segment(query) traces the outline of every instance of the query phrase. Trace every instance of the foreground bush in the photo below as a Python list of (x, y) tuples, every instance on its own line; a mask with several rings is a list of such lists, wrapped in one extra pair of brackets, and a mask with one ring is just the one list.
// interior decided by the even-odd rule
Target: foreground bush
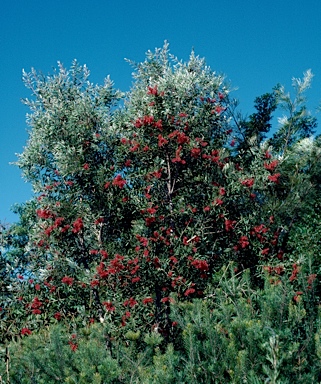
[[(296, 282), (303, 291), (295, 291), (286, 274), (276, 280), (266, 273), (263, 289), (252, 290), (249, 270), (237, 276), (232, 266), (223, 268), (217, 276), (216, 288), (209, 291), (206, 298), (180, 304), (172, 304), (172, 313), (173, 337), (171, 343), (165, 343), (164, 335), (156, 329), (144, 334), (134, 328), (128, 331), (118, 340), (110, 339), (108, 335), (108, 325), (99, 323), (79, 328), (68, 325), (55, 325), (10, 344), (10, 377), (12, 383), (165, 383), (260, 383), (264, 382), (281, 383), (293, 382), (298, 383), (317, 382), (321, 381), (321, 315), (315, 303), (315, 286), (309, 287), (302, 279)], [(5, 372), (4, 363), (0, 369)]]

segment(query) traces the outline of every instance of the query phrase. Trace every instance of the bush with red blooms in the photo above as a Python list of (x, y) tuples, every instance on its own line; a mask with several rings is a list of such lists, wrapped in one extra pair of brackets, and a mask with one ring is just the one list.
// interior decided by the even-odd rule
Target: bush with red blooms
[[(285, 268), (294, 280), (300, 269), (287, 265), (287, 230), (292, 222), (297, 188), (283, 171), (285, 158), (276, 158), (268, 142), (258, 141), (254, 143), (248, 132), (254, 133), (254, 121), (268, 121), (274, 108), (266, 109), (265, 119), (257, 119), (263, 113), (260, 107), (245, 126), (234, 124), (232, 102), (223, 78), (211, 71), (204, 61), (192, 53), (187, 63), (178, 62), (169, 54), (167, 44), (162, 49), (147, 53), (147, 59), (135, 67), (134, 87), (125, 97), (113, 88), (112, 82), (108, 78), (103, 86), (94, 86), (88, 82), (89, 71), (75, 62), (69, 71), (60, 66), (59, 72), (45, 80), (34, 72), (24, 75), (25, 84), (33, 91), (34, 99), (25, 101), (32, 111), (29, 120), (31, 134), (27, 145), (18, 162), (26, 179), (32, 183), (36, 197), (24, 207), (22, 216), (28, 233), (21, 247), (24, 263), (21, 273), (22, 279), (16, 279), (12, 286), (14, 294), (5, 308), (4, 322), (12, 322), (17, 310), (21, 316), (13, 323), (22, 335), (45, 324), (64, 320), (78, 322), (100, 321), (109, 325), (111, 334), (133, 326), (149, 330), (155, 323), (166, 336), (171, 330), (170, 303), (202, 298), (213, 277), (227, 262), (234, 261), (239, 271), (269, 264), (269, 273), (275, 274), (278, 268)], [(255, 123), (256, 132), (265, 132), (267, 126)], [(115, 108), (120, 97), (124, 98), (122, 108)], [(71, 341), (70, 346), (75, 352), (78, 343)]]

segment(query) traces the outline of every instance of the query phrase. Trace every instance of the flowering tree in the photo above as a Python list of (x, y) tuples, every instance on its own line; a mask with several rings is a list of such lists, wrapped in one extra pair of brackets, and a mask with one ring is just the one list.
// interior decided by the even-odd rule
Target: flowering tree
[[(18, 162), (26, 179), (32, 183), (36, 197), (22, 211), (23, 223), (20, 228), (27, 229), (27, 234), (19, 249), (23, 259), (24, 270), (18, 271), (12, 284), (14, 294), (4, 307), (3, 325), (13, 320), (17, 313), (21, 315), (12, 328), (12, 333), (26, 335), (44, 324), (73, 319), (76, 323), (102, 321), (111, 334), (122, 329), (157, 328), (168, 336), (173, 326), (169, 316), (171, 302), (203, 297), (209, 283), (224, 263), (234, 261), (239, 270), (268, 264), (268, 271), (272, 276), (283, 274), (287, 237), (287, 229), (293, 217), (293, 198), (303, 197), (283, 173), (284, 159), (274, 157), (268, 142), (262, 143), (277, 101), (276, 93), (257, 99), (256, 112), (246, 124), (234, 119), (228, 88), (221, 77), (210, 70), (201, 59), (192, 53), (187, 64), (179, 61), (169, 54), (166, 43), (163, 48), (147, 54), (144, 63), (135, 64), (134, 86), (126, 96), (115, 90), (108, 77), (103, 86), (95, 86), (88, 81), (89, 71), (74, 62), (69, 72), (59, 63), (59, 72), (45, 79), (34, 71), (24, 75), (24, 82), (32, 90), (33, 100), (24, 100), (31, 110), (28, 120), (31, 129), (29, 141)], [(13, 238), (20, 237), (18, 226), (12, 228)]]

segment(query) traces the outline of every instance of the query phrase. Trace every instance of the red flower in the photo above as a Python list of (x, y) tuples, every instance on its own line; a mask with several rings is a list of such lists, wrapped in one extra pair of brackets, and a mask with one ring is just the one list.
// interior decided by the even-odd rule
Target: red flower
[(121, 174), (117, 175), (115, 179), (113, 180), (112, 185), (117, 186), (121, 189), (126, 185), (127, 181), (123, 179), (121, 175), (119, 175)]
[(162, 120), (159, 119), (159, 120), (153, 125), (161, 131), (162, 131)]
[(248, 178), (250, 179), (246, 179), (241, 182), (241, 184), (249, 188), (253, 186), (254, 184), (254, 178)]
[(75, 352), (77, 349), (78, 347), (79, 346), (71, 341), (68, 341), (68, 345), (69, 344), (72, 351)]
[(52, 218), (54, 216), (52, 212), (48, 210), (44, 209), (38, 209), (36, 212), (38, 217), (44, 219)]
[(269, 181), (276, 183), (279, 183), (279, 177), (282, 175), (279, 173), (277, 173), (273, 175), (269, 175), (268, 177)]
[(268, 163), (264, 162), (264, 168), (272, 172), (274, 171), (277, 166), (279, 162), (278, 160), (273, 160), (272, 162)]
[(241, 236), (241, 238), (239, 240), (239, 244), (243, 250), (245, 248), (249, 245), (248, 237), (246, 236)]
[(21, 331), (21, 335), (31, 335), (32, 333), (32, 331), (28, 328), (22, 328)]
[(196, 268), (203, 272), (209, 270), (209, 266), (207, 262), (204, 260), (195, 260), (190, 264), (192, 265)]
[(81, 231), (83, 228), (83, 220), (81, 218), (77, 218), (73, 224), (73, 228), (72, 231), (73, 233), (77, 233)]
[(112, 302), (108, 301), (106, 301), (102, 303), (105, 307), (106, 311), (112, 312), (115, 311), (115, 306), (113, 306)]
[(54, 315), (54, 317), (57, 321), (61, 320), (62, 315), (61, 314), (60, 312), (56, 312)]
[(31, 308), (34, 309), (39, 309), (42, 305), (43, 303), (37, 298), (39, 297), (35, 297), (32, 302), (31, 304)]
[(42, 313), (41, 310), (37, 309), (33, 309), (32, 312), (32, 314), (39, 315)]
[(66, 276), (64, 277), (63, 277), (61, 281), (62, 281), (62, 283), (67, 285), (72, 286), (73, 282), (74, 282), (74, 278)]
[(153, 87), (148, 86), (148, 90), (147, 94), (150, 95), (152, 95), (157, 96), (158, 94), (158, 92), (157, 85), (156, 85)]
[(184, 293), (185, 296), (189, 296), (191, 294), (195, 293), (195, 289), (193, 288), (188, 288)]
[(40, 284), (35, 284), (35, 289), (38, 291), (41, 289)]
[(133, 307), (137, 304), (139, 303), (135, 300), (135, 299), (131, 297), (130, 299), (126, 300), (123, 304), (124, 306), (128, 306)]
[(236, 224), (236, 221), (232, 220), (234, 221), (230, 220), (225, 220), (225, 230), (228, 232), (234, 229), (234, 225)]
[(170, 297), (165, 297), (161, 299), (161, 302), (165, 303), (168, 302), (173, 303), (174, 301), (174, 299)]
[(89, 168), (89, 164), (87, 163), (86, 162), (83, 166), (84, 171), (85, 170), (88, 170)]
[(168, 144), (168, 140), (165, 139), (162, 135), (158, 135), (158, 147), (161, 147), (167, 144)]
[(192, 148), (191, 151), (191, 156), (194, 158), (198, 158), (200, 156), (201, 150), (200, 148)]
[(154, 301), (154, 299), (150, 297), (146, 298), (145, 297), (142, 301), (143, 304), (145, 305), (149, 303), (153, 303)]

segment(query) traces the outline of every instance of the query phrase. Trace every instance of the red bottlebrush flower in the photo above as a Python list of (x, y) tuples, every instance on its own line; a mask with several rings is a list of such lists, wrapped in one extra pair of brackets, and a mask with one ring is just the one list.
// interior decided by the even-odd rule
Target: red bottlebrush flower
[(108, 254), (107, 251), (103, 250), (100, 250), (100, 254), (101, 254), (103, 260), (108, 258)]
[(167, 144), (168, 144), (168, 140), (165, 139), (162, 135), (158, 135), (158, 147), (161, 147)]
[(54, 225), (52, 225), (48, 227), (44, 232), (45, 235), (49, 237), (54, 229), (55, 229)]
[(58, 321), (60, 321), (62, 316), (60, 312), (56, 312), (54, 315), (54, 318)]
[(169, 258), (173, 264), (177, 264), (178, 263), (178, 259), (174, 256), (172, 256)]
[(35, 290), (39, 291), (41, 289), (40, 284), (35, 284)]
[(91, 255), (96, 255), (100, 252), (97, 250), (90, 250), (89, 253)]
[(272, 156), (267, 150), (265, 153), (265, 157), (266, 159), (270, 159)]
[(79, 233), (83, 228), (83, 222), (82, 218), (78, 218), (74, 221), (73, 226), (72, 232), (75, 233)]
[(127, 181), (123, 179), (121, 175), (120, 174), (116, 176), (112, 183), (112, 185), (117, 186), (121, 189), (127, 184)]
[(220, 100), (223, 100), (225, 97), (225, 95), (220, 92), (218, 92), (218, 96)]
[(241, 184), (249, 188), (251, 188), (254, 184), (254, 178), (248, 178), (250, 179), (246, 179), (242, 181), (241, 180)]
[(218, 104), (215, 108), (215, 112), (218, 114), (219, 114), (225, 110), (225, 108), (219, 105)]
[(95, 220), (94, 224), (97, 225), (104, 222), (104, 217), (102, 217), (98, 218), (97, 220)]
[(272, 162), (268, 163), (264, 162), (264, 168), (272, 172), (274, 171), (277, 166), (278, 166), (279, 162), (278, 160), (273, 160)]
[(151, 303), (155, 302), (154, 301), (154, 299), (150, 297), (146, 298), (145, 297), (142, 301), (143, 304), (145, 305)]
[(185, 134), (185, 133), (177, 131), (177, 143), (180, 144), (188, 143), (190, 142), (190, 138), (186, 135)]
[(63, 233), (67, 232), (69, 230), (70, 226), (71, 225), (65, 225), (64, 227), (60, 228), (60, 232)]
[(214, 202), (215, 205), (222, 205), (224, 203), (223, 200), (222, 200), (218, 198), (216, 198)]
[(126, 160), (124, 164), (126, 168), (127, 167), (130, 167), (132, 162), (133, 161), (129, 159), (127, 160)]
[(74, 182), (72, 181), (67, 181), (66, 180), (65, 185), (69, 186), (73, 186)]
[(32, 331), (28, 328), (22, 328), (20, 333), (22, 334), (20, 335), (31, 335), (32, 333)]
[(135, 277), (130, 280), (132, 281), (130, 282), (135, 283), (141, 280), (141, 278), (139, 277)]
[(237, 221), (231, 220), (226, 219), (224, 224), (225, 226), (225, 230), (228, 232), (233, 230), (234, 228), (234, 224), (235, 226), (236, 222)]
[(243, 249), (249, 246), (249, 244), (248, 237), (246, 236), (241, 236), (241, 238), (239, 240), (239, 244), (241, 247)]
[(262, 250), (261, 253), (262, 255), (266, 255), (269, 254), (270, 250), (269, 248), (266, 248)]
[(194, 293), (195, 293), (195, 289), (193, 288), (188, 288), (184, 293), (185, 296), (188, 296)]
[(95, 279), (96, 280), (92, 280), (90, 283), (91, 287), (93, 287), (93, 288), (97, 286), (99, 286), (100, 282), (99, 284), (99, 280)]
[(112, 182), (106, 182), (104, 185), (104, 189), (108, 189), (110, 187), (111, 183)]
[(90, 168), (88, 163), (85, 163), (83, 166), (84, 171), (85, 170), (88, 170)]
[(115, 306), (113, 306), (112, 302), (108, 301), (106, 301), (102, 303), (105, 307), (106, 311), (111, 312), (115, 311)]
[(131, 298), (127, 300), (122, 304), (125, 306), (130, 306), (131, 308), (135, 306), (135, 305), (139, 303), (135, 300), (135, 299), (131, 297)]
[(40, 315), (42, 313), (41, 310), (37, 309), (33, 309), (32, 312), (32, 314), (36, 315)]
[(150, 125), (154, 123), (154, 116), (144, 116), (143, 119), (143, 124), (146, 125)]
[(70, 349), (74, 352), (78, 349), (78, 345), (77, 344), (72, 342), (73, 341), (68, 341), (69, 346), (70, 344)]
[(64, 220), (64, 219), (63, 217), (60, 217), (56, 218), (54, 223), (54, 227), (57, 228), (62, 225), (62, 224)]
[(157, 267), (157, 269), (161, 267), (160, 261), (158, 257), (156, 257), (153, 259), (153, 263), (155, 267), (156, 269)]
[(219, 189), (219, 195), (224, 196), (226, 193), (225, 188), (221, 187)]
[(297, 264), (295, 262), (292, 267), (292, 273), (289, 279), (289, 281), (291, 281), (292, 283), (292, 281), (297, 279), (297, 276), (299, 272), (299, 268)]
[(180, 155), (182, 148), (181, 144), (177, 149), (176, 152), (176, 157), (171, 160), (174, 163), (178, 162), (176, 163), (186, 164), (186, 161), (181, 159)]
[(145, 210), (150, 214), (153, 215), (157, 212), (157, 208), (159, 207), (151, 207)]
[(157, 96), (158, 94), (158, 92), (157, 85), (156, 85), (153, 87), (148, 86), (148, 90), (147, 93), (148, 95), (152, 95)]
[(156, 221), (155, 217), (149, 217), (145, 218), (145, 220), (146, 226), (150, 226), (152, 223)]
[(162, 130), (162, 120), (160, 119), (156, 122), (155, 122), (154, 126), (160, 130), (161, 132)]
[(121, 140), (120, 140), (122, 144), (126, 145), (127, 143), (128, 145), (129, 140), (125, 138), (121, 138)]
[(134, 124), (135, 127), (137, 128), (141, 128), (143, 126), (143, 122), (140, 118), (136, 120)]
[(279, 184), (279, 177), (282, 175), (279, 173), (275, 173), (277, 174), (271, 175), (268, 176), (268, 180), (277, 184), (278, 182)]
[(194, 158), (198, 158), (200, 156), (201, 150), (200, 148), (192, 148), (191, 151), (191, 156)]
[(54, 216), (54, 215), (51, 211), (44, 209), (38, 209), (36, 212), (36, 213), (39, 218), (46, 219), (53, 218)]
[(42, 305), (43, 304), (39, 299), (38, 297), (35, 297), (32, 302), (30, 306), (31, 306), (32, 309), (39, 309)]
[(191, 266), (192, 265), (196, 268), (203, 272), (209, 270), (209, 266), (207, 262), (204, 260), (195, 260), (191, 262)]
[(17, 277), (18, 279), (22, 280), (25, 278), (20, 274), (18, 274)]
[(68, 276), (64, 276), (66, 277), (63, 277), (61, 281), (62, 283), (67, 285), (72, 286), (74, 281), (74, 278)]
[(165, 303), (168, 302), (173, 303), (174, 302), (173, 298), (169, 297), (165, 297), (161, 299), (161, 302)]

